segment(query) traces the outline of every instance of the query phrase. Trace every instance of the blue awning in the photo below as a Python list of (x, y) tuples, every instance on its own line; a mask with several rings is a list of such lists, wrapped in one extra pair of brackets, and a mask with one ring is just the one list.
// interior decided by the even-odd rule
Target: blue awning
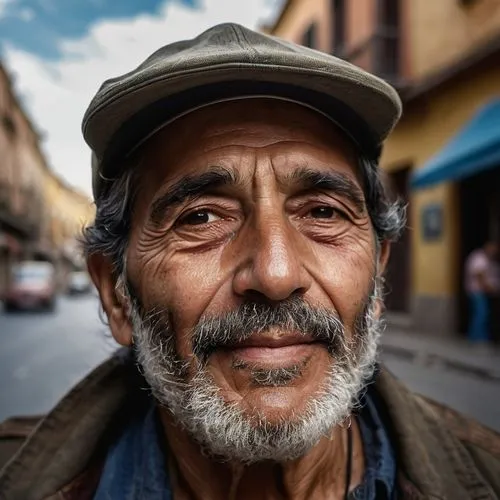
[(489, 103), (479, 111), (459, 133), (435, 156), (424, 166), (414, 172), (411, 182), (412, 187), (421, 188), (445, 181), (456, 181), (470, 176), (482, 171), (496, 167), (500, 167), (500, 98)]

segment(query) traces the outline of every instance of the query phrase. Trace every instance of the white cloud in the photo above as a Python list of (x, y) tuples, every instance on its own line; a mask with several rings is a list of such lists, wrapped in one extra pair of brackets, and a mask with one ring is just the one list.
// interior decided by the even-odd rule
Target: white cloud
[(9, 5), (11, 5), (16, 1), (14, 0), (0, 0), (0, 19), (3, 17), (5, 17), (7, 13), (7, 9)]
[(82, 116), (92, 96), (105, 79), (127, 72), (138, 64), (159, 47), (173, 41), (192, 37), (213, 25), (222, 22), (232, 21), (254, 28), (274, 13), (276, 0), (252, 0), (245, 2), (230, 0), (203, 0), (201, 8), (194, 10), (176, 3), (166, 2), (158, 16), (142, 15), (130, 20), (102, 21), (94, 24), (83, 39), (61, 41), (62, 57), (58, 62), (47, 62), (34, 55), (10, 46), (5, 47), (6, 64), (16, 76), (16, 86), (23, 96), (29, 112), (38, 128), (45, 132), (47, 137), (44, 147), (52, 167), (72, 184), (90, 193), (90, 153), (81, 136), (80, 127)]
[(0, 0), (0, 19), (7, 17), (18, 18), (25, 22), (31, 21), (35, 16), (35, 11), (29, 7), (21, 7), (17, 5), (17, 0)]
[(27, 22), (31, 21), (35, 16), (35, 13), (33, 9), (26, 7), (21, 9), (18, 13), (19, 18), (24, 21)]

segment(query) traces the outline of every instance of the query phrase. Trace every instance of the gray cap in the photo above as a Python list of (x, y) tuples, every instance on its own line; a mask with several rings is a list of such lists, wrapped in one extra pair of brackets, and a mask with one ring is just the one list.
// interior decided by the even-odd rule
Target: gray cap
[(93, 189), (96, 199), (106, 184), (106, 180), (117, 176), (125, 158), (144, 141), (168, 122), (190, 111), (212, 103), (251, 96), (270, 97), (293, 101), (317, 110), (336, 122), (368, 156), (378, 157), (382, 143), (401, 116), (401, 102), (397, 93), (389, 84), (351, 64), (336, 57), (267, 35), (253, 31), (236, 24), (221, 24), (210, 29), (191, 40), (176, 42), (162, 47), (130, 73), (105, 81), (91, 102), (84, 116), (82, 127), (84, 137), (92, 151)]

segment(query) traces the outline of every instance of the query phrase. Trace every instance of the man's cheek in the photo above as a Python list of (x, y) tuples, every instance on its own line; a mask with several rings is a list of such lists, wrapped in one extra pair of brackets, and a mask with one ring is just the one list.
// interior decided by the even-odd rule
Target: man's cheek
[(321, 289), (325, 291), (346, 327), (351, 330), (361, 309), (364, 307), (366, 298), (371, 292), (373, 287), (374, 263), (365, 252), (353, 253), (343, 252), (333, 256), (329, 254), (322, 257), (323, 262), (329, 262), (328, 266), (323, 267), (320, 272), (315, 273)]
[(202, 279), (196, 272), (192, 273), (184, 271), (165, 273), (159, 275), (163, 282), (154, 292), (150, 289), (150, 295), (157, 307), (163, 307), (167, 309), (175, 333), (178, 353), (184, 360), (192, 355), (192, 346), (191, 341), (193, 331), (200, 319), (206, 312), (217, 289), (216, 284), (213, 280), (209, 281), (205, 275)]

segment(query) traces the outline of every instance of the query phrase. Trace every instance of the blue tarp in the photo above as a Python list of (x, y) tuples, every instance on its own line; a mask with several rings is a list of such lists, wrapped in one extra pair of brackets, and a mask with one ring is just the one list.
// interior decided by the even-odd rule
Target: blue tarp
[(500, 166), (500, 97), (489, 103), (479, 111), (459, 133), (435, 156), (423, 167), (415, 171), (412, 177), (411, 184), (413, 188), (421, 188), (445, 181), (456, 181), (470, 176), (482, 171)]

